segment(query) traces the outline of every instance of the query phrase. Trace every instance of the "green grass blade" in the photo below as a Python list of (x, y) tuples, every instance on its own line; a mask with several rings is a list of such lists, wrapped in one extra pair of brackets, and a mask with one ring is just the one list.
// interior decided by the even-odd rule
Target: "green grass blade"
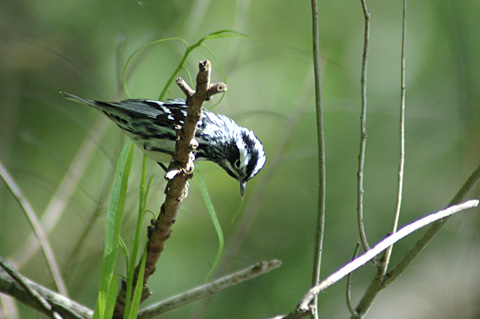
[(217, 265), (220, 259), (224, 246), (224, 238), (222, 230), (219, 222), (212, 202), (207, 189), (203, 176), (201, 172), (200, 166), (197, 162), (195, 165), (195, 172), (197, 180), (199, 183), (202, 196), (207, 209), (217, 234), (219, 244), (216, 257), (212, 267), (206, 277), (205, 282), (210, 277)]
[(112, 294), (114, 303), (116, 293), (111, 292), (113, 275), (119, 247), (121, 226), (126, 197), (127, 186), (133, 157), (134, 144), (129, 141), (124, 147), (119, 157), (107, 213), (107, 217), (105, 229), (105, 247), (101, 275), (99, 293), (93, 318), (97, 319), (101, 319), (105, 318), (107, 309), (111, 304)]
[(140, 239), (144, 217), (145, 215), (146, 202), (151, 179), (147, 187), (146, 184), (146, 174), (147, 158), (144, 154), (143, 158), (139, 200), (139, 209), (137, 219), (137, 223), (135, 236), (132, 245), (132, 251), (130, 256), (130, 260), (127, 264), (126, 295), (127, 296), (125, 306), (124, 314), (128, 314), (130, 312), (131, 302), (131, 298), (128, 296), (131, 296), (132, 292), (135, 268), (137, 256), (140, 244)]
[(130, 310), (129, 312), (128, 319), (136, 319), (137, 317), (138, 312), (141, 300), (143, 285), (144, 274), (146, 262), (146, 257), (147, 253), (145, 248), (142, 258), (140, 268), (138, 275), (137, 284), (135, 288), (134, 294)]
[(136, 55), (142, 51), (153, 45), (169, 41), (178, 41), (182, 42), (185, 46), (188, 49), (188, 45), (183, 39), (179, 38), (165, 38), (167, 39), (162, 39), (156, 40), (146, 44), (135, 51), (128, 59), (125, 66), (123, 73), (123, 87), (126, 94), (130, 97), (130, 94), (127, 88), (126, 81), (127, 70), (131, 62)]
[(229, 38), (247, 38), (251, 39), (252, 37), (242, 33), (236, 31), (230, 30), (220, 30), (209, 34), (202, 39), (207, 40), (218, 39)]
[(107, 302), (105, 308), (105, 314), (104, 318), (112, 318), (116, 302), (117, 293), (118, 289), (118, 281), (117, 276), (112, 276), (109, 286), (107, 298)]

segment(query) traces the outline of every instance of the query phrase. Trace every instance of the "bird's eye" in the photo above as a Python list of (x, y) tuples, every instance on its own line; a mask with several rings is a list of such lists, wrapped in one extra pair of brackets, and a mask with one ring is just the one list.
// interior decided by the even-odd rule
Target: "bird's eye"
[(238, 158), (234, 163), (235, 168), (240, 169), (240, 161)]

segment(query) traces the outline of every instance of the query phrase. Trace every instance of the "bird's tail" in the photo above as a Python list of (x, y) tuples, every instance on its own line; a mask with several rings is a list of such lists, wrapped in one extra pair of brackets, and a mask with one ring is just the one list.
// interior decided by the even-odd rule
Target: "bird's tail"
[(60, 91), (61, 92), (59, 92), (62, 97), (68, 100), (83, 104), (91, 106), (98, 107), (97, 102), (89, 99), (82, 98), (72, 94)]

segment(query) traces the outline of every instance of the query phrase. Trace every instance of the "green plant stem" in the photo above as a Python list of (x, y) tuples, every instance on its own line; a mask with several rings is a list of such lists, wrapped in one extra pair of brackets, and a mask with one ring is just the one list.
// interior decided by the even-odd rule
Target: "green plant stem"
[[(318, 169), (319, 173), (318, 180), (318, 202), (317, 223), (315, 243), (314, 260), (312, 281), (312, 285), (316, 285), (320, 279), (321, 266), (323, 246), (325, 219), (326, 179), (325, 156), (324, 126), (323, 121), (323, 110), (321, 94), (321, 79), (319, 37), (318, 12), (318, 5), (316, 0), (311, 0), (312, 12), (312, 27), (314, 72), (315, 88), (315, 99), (317, 126), (318, 160)], [(315, 309), (317, 309), (317, 296), (313, 300)], [(318, 319), (318, 311), (311, 316)]]

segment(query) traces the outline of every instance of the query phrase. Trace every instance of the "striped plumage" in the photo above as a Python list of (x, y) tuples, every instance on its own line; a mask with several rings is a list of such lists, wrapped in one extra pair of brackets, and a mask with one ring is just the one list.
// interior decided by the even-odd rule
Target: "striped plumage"
[[(165, 163), (169, 162), (174, 152), (176, 135), (174, 126), (183, 125), (187, 110), (184, 99), (169, 100), (164, 102), (160, 101), (136, 99), (125, 100), (120, 102), (104, 102), (85, 99), (68, 93), (60, 92), (63, 97), (73, 101), (92, 106), (102, 112), (124, 131), (147, 156), (159, 163)], [(223, 115), (213, 113), (207, 110), (203, 110), (203, 117), (199, 123), (196, 133), (196, 139), (199, 145), (195, 152), (195, 160), (207, 160), (217, 163), (231, 176), (240, 182), (241, 193), (243, 197), (246, 182), (255, 176), (264, 165), (266, 159), (262, 144), (250, 130), (239, 126), (231, 119)]]

